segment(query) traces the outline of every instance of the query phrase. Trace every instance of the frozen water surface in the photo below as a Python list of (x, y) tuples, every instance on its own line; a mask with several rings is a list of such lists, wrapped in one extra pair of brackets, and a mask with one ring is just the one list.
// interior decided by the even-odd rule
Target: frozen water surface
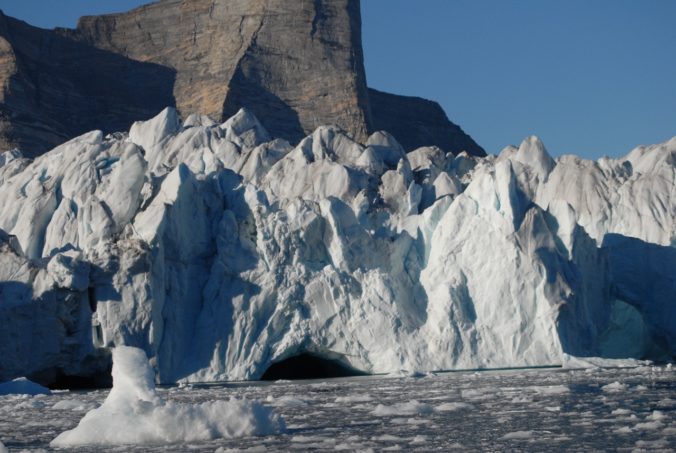
[[(110, 447), (107, 451), (199, 451), (277, 450), (319, 451), (392, 450), (463, 450), (558, 451), (624, 450), (673, 451), (676, 446), (676, 372), (670, 367), (647, 366), (629, 369), (564, 370), (560, 369), (449, 373), (413, 378), (366, 377), (326, 380), (177, 387), (159, 389), (160, 396), (168, 401), (192, 404), (235, 397), (259, 400), (285, 418), (288, 428), (285, 434), (167, 445)], [(0, 439), (10, 451), (25, 449), (50, 449), (49, 442), (62, 432), (75, 427), (86, 412), (106, 398), (108, 390), (84, 392), (56, 392), (50, 395), (0, 397)], [(106, 451), (98, 446), (71, 451)]]

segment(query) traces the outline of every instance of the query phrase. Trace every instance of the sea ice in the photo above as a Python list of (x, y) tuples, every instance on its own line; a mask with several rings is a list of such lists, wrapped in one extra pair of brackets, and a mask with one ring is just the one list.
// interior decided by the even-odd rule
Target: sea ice
[(458, 402), (447, 402), (449, 403), (444, 403), (434, 408), (435, 411), (440, 412), (444, 412), (464, 410), (469, 410), (474, 408), (474, 406), (470, 404), (466, 403)]
[(507, 440), (526, 440), (531, 439), (535, 436), (533, 431), (515, 431), (505, 434), (502, 438), (502, 439)]
[(56, 410), (84, 411), (88, 411), (96, 408), (97, 406), (96, 404), (88, 403), (78, 400), (68, 399), (59, 401), (52, 406), (51, 409)]
[(411, 400), (411, 401), (389, 405), (378, 404), (371, 413), (377, 416), (398, 416), (405, 415), (428, 414), (433, 412), (433, 408), (427, 404), (418, 402), (417, 400)]
[(627, 390), (628, 386), (628, 385), (625, 384), (617, 381), (614, 382), (603, 386), (600, 388), (605, 392), (618, 392)]
[(118, 347), (113, 350), (113, 387), (102, 406), (87, 413), (76, 428), (61, 434), (50, 443), (51, 447), (67, 447), (90, 445), (158, 444), (250, 436), (262, 436), (281, 432), (285, 429), (283, 419), (259, 403), (245, 400), (213, 401), (197, 404), (165, 402), (155, 392), (154, 374), (143, 351), (137, 348)]

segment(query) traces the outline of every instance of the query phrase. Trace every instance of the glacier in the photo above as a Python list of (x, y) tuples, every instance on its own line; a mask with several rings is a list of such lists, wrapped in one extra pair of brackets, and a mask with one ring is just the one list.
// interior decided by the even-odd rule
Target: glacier
[(160, 383), (258, 380), (271, 365), (303, 353), (330, 359), (365, 373), (427, 372), (440, 370), (561, 365), (567, 356), (672, 360), (676, 354), (676, 137), (662, 144), (638, 147), (622, 158), (591, 161), (568, 155), (553, 159), (537, 136), (483, 158), (425, 147), (407, 153), (387, 132), (376, 132), (362, 145), (335, 126), (322, 126), (295, 146), (274, 137), (245, 108), (221, 125), (197, 114), (182, 121), (170, 107), (151, 120), (135, 123), (127, 133), (88, 132), (31, 161), (15, 150), (0, 154), (0, 381), (26, 376), (41, 383), (109, 375), (111, 347), (132, 346), (145, 351)]

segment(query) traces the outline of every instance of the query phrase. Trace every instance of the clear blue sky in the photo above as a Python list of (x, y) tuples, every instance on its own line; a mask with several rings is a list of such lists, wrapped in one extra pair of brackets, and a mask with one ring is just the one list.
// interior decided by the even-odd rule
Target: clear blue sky
[[(369, 86), (395, 93), (425, 97), (439, 101), (451, 120), (460, 125), (489, 152), (496, 153), (507, 144), (518, 144), (526, 135), (535, 134), (541, 137), (552, 154), (574, 153), (591, 158), (622, 155), (638, 144), (657, 143), (676, 135), (676, 0), (362, 0), (364, 45)], [(5, 13), (42, 27), (73, 26), (80, 15), (120, 11), (148, 2), (141, 0), (0, 0), (0, 7)]]

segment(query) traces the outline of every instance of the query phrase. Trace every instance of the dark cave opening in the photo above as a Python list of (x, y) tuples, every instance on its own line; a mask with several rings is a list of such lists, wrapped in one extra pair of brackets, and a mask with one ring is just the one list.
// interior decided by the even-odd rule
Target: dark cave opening
[(273, 381), (282, 379), (289, 380), (316, 379), (346, 377), (363, 376), (367, 374), (349, 366), (336, 359), (329, 359), (308, 353), (303, 353), (272, 364), (265, 372), (261, 378), (264, 381)]
[(88, 287), (87, 291), (88, 295), (88, 299), (90, 308), (93, 314), (97, 311), (97, 307), (96, 292), (95, 287)]

